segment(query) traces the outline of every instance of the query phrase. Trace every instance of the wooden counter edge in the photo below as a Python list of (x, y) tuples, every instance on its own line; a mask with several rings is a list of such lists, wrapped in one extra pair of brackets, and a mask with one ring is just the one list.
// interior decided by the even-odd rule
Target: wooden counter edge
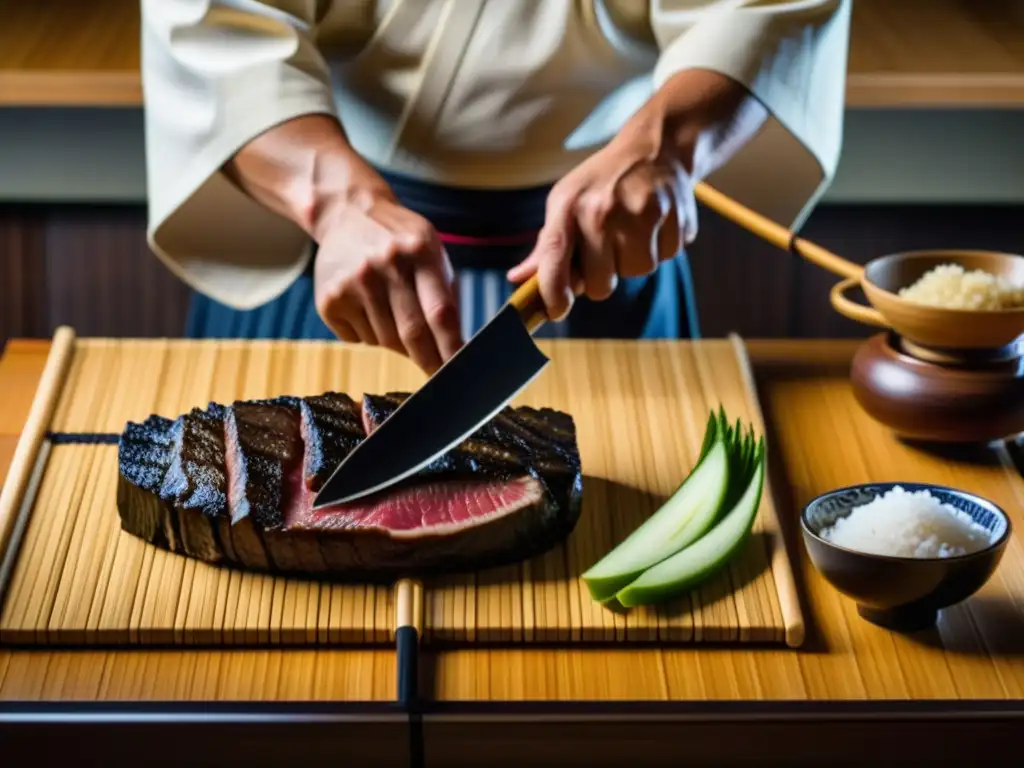
[(32, 71), (0, 70), (0, 106), (29, 108), (42, 107), (139, 108), (143, 103), (141, 78), (137, 71)]
[[(1024, 107), (1024, 73), (928, 74), (850, 73), (847, 78), (846, 105), (847, 109), (950, 108), (977, 109), (1011, 109)], [(144, 106), (141, 78), (137, 70), (108, 71), (0, 70), (0, 107), (30, 108), (47, 107), (137, 108)]]

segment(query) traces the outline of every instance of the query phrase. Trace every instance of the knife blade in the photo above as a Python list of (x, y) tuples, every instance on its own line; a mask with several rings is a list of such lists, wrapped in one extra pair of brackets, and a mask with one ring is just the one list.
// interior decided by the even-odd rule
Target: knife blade
[(465, 439), (504, 408), (512, 399), (540, 374), (550, 361), (537, 346), (531, 334), (548, 319), (535, 274), (516, 290), (505, 306), (486, 324), (418, 390), (410, 396), (342, 461), (319, 491), (313, 503), (313, 510), (350, 502), (380, 491), (409, 477)]

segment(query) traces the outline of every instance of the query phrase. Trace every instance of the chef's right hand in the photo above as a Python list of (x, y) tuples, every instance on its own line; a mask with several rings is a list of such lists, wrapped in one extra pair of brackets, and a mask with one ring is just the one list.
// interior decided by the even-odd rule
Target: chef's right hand
[(402, 206), (379, 177), (330, 201), (318, 218), (314, 235), (319, 245), (314, 274), (316, 309), (331, 330), (344, 341), (379, 345), (408, 356), (422, 369), (430, 375), (463, 344), (455, 300), (452, 267), (434, 228), (426, 219)]

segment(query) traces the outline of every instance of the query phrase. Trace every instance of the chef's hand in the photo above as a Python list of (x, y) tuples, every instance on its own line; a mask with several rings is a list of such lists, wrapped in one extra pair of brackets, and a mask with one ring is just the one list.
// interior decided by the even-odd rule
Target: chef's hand
[[(545, 222), (531, 255), (507, 273), (510, 280), (518, 284), (537, 273), (542, 296), (551, 320), (561, 320), (569, 311), (576, 295), (583, 294), (596, 301), (608, 298), (614, 290), (620, 277), (644, 276), (654, 271), (660, 262), (674, 258), (683, 244), (691, 243), (697, 232), (696, 205), (689, 176), (680, 164), (659, 151), (653, 132), (640, 125), (624, 130), (615, 139), (560, 180), (551, 191), (547, 201)], [(573, 265), (573, 250), (578, 252), (578, 262)]]
[(379, 176), (333, 200), (319, 217), (315, 234), (319, 247), (314, 268), (315, 300), (318, 313), (331, 330), (344, 341), (379, 345), (408, 356), (429, 375), (458, 350), (462, 342), (453, 288), (453, 270), (434, 229), (426, 219), (402, 206)]

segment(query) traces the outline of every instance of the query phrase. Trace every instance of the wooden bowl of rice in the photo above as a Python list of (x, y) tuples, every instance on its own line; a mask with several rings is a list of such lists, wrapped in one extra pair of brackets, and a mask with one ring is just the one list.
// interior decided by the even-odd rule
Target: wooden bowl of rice
[[(865, 324), (892, 329), (907, 341), (927, 348), (943, 350), (995, 350), (1016, 346), (1024, 332), (1024, 256), (998, 252), (965, 250), (922, 250), (889, 255), (869, 262), (858, 277), (847, 278), (836, 285), (831, 292), (831, 305), (846, 317)], [(863, 290), (871, 307), (854, 302), (845, 293), (858, 284)]]

